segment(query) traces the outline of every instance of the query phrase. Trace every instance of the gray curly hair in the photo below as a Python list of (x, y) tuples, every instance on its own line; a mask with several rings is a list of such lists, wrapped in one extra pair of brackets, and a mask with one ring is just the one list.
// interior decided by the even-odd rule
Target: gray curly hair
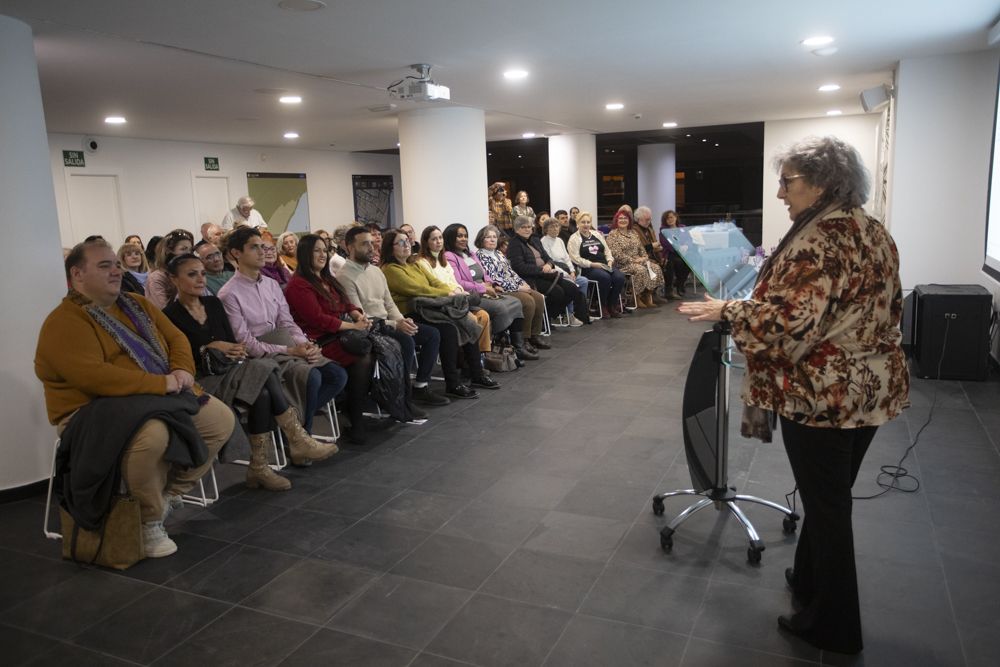
[(779, 174), (783, 165), (787, 164), (793, 167), (808, 184), (824, 189), (824, 197), (834, 201), (840, 201), (850, 207), (861, 207), (867, 201), (870, 190), (870, 175), (863, 163), (857, 150), (845, 142), (832, 136), (824, 137), (808, 137), (792, 145), (778, 150), (771, 163)]

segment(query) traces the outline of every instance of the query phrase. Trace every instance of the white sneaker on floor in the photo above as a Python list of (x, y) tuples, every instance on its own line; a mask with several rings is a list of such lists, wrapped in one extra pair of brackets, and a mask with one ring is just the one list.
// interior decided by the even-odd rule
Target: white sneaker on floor
[(161, 521), (152, 521), (143, 523), (142, 527), (143, 547), (144, 557), (149, 558), (158, 558), (171, 555), (176, 552), (178, 548), (176, 544), (167, 534)]
[(574, 314), (570, 314), (568, 324), (569, 327), (578, 327), (583, 326), (583, 322), (576, 318)]

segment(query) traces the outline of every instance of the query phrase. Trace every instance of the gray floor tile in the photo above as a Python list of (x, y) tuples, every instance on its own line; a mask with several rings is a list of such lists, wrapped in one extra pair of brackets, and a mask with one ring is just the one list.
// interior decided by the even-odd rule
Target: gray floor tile
[(407, 490), (392, 499), (370, 515), (370, 519), (377, 522), (430, 531), (435, 531), (468, 504), (468, 500), (458, 497), (411, 490)]
[(415, 490), (449, 495), (466, 498), (475, 498), (481, 495), (501, 477), (506, 470), (487, 469), (475, 464), (450, 462), (444, 464), (416, 483), (411, 488)]
[(191, 533), (223, 541), (235, 541), (248, 534), (288, 511), (284, 508), (245, 500), (239, 497), (221, 501), (203, 510), (189, 519), (170, 529), (186, 533)]
[(174, 665), (180, 667), (198, 664), (218, 666), (245, 667), (255, 665), (274, 665), (289, 654), (317, 630), (313, 626), (238, 607), (237, 606), (155, 662), (157, 666)]
[(243, 602), (244, 606), (312, 624), (325, 624), (339, 608), (366, 587), (375, 575), (368, 571), (341, 564), (335, 564), (312, 560), (308, 560), (298, 563), (273, 580)]
[(546, 607), (553, 607), (575, 612), (605, 566), (601, 562), (521, 549), (515, 552), (486, 581), (479, 590), (493, 595)]
[(474, 590), (490, 575), (511, 551), (511, 547), (437, 534), (432, 536), (392, 569), (392, 573), (451, 586)]
[(250, 595), (301, 560), (297, 557), (275, 551), (259, 549), (254, 547), (234, 544), (215, 554), (209, 559), (171, 580), (167, 585), (172, 588), (228, 602), (237, 603)]
[(610, 558), (630, 525), (625, 522), (564, 512), (550, 512), (523, 545), (529, 549), (573, 556), (604, 562)]
[(439, 529), (438, 533), (474, 540), (514, 546), (519, 545), (527, 538), (540, 523), (547, 511), (543, 509), (512, 507), (479, 500), (474, 500)]
[(361, 518), (367, 515), (399, 493), (399, 489), (357, 483), (349, 481), (344, 481), (324, 492), (313, 497), (302, 506), (306, 509), (355, 518)]
[(813, 661), (800, 660), (787, 656), (750, 650), (745, 648), (695, 638), (691, 638), (687, 645), (681, 667), (721, 667), (731, 665), (739, 665), (743, 667), (802, 667), (818, 664)]
[(356, 523), (357, 519), (301, 509), (278, 517), (267, 524), (240, 539), (241, 543), (300, 556), (309, 555)]
[(686, 636), (586, 616), (578, 615), (573, 618), (546, 661), (546, 667), (601, 667), (609, 665), (624, 667), (667, 667), (679, 665), (687, 640)]
[(515, 472), (504, 475), (479, 497), (481, 501), (517, 507), (530, 507), (548, 509), (556, 507), (575, 485), (575, 480), (552, 476), (525, 472)]
[(281, 663), (282, 667), (311, 667), (319, 665), (363, 665), (367, 667), (403, 667), (409, 664), (416, 652), (411, 650), (327, 629), (322, 629)]
[(35, 657), (53, 649), (58, 642), (54, 639), (5, 625), (0, 624), (0, 644), (3, 648), (5, 664), (14, 665), (24, 664)]
[(472, 595), (470, 591), (393, 575), (387, 575), (374, 583), (362, 594), (339, 611), (329, 623), (329, 627), (398, 645), (419, 649), (424, 647), (444, 626), (447, 622)]
[(144, 559), (120, 574), (124, 576), (152, 583), (161, 584), (210, 559), (227, 546), (228, 542), (205, 537), (191, 533), (183, 533), (168, 527), (168, 532), (179, 548), (170, 558)]
[(122, 667), (135, 664), (107, 654), (66, 643), (58, 643), (51, 649), (22, 664), (33, 667), (46, 667), (68, 665), (75, 667)]
[(576, 484), (570, 492), (555, 509), (559, 511), (631, 522), (639, 512), (647, 508), (651, 494), (642, 489), (632, 487), (608, 485), (585, 481), (581, 481)]
[(331, 561), (339, 561), (376, 571), (388, 570), (428, 538), (431, 533), (364, 520), (351, 527), (312, 554), (313, 558)]
[(374, 461), (351, 476), (351, 481), (364, 484), (384, 486), (402, 490), (410, 486), (429, 474), (442, 463), (438, 461), (418, 460), (390, 455), (379, 458)]
[(225, 612), (231, 606), (221, 602), (209, 600), (177, 591), (160, 588), (137, 600), (108, 617), (96, 623), (74, 639), (75, 643), (87, 648), (137, 662), (146, 663), (169, 651)]
[(4, 573), (4, 585), (0, 587), (0, 612), (21, 603), (25, 600), (77, 575), (78, 571), (77, 567), (69, 562), (36, 557), (27, 554), (0, 549), (0, 566)]
[(476, 594), (429, 645), (429, 652), (488, 667), (512, 666), (527, 667), (541, 664), (571, 617), (569, 613)]
[(581, 608), (582, 613), (609, 619), (687, 635), (691, 630), (709, 583), (706, 579), (675, 575), (627, 566), (611, 564), (600, 577)]

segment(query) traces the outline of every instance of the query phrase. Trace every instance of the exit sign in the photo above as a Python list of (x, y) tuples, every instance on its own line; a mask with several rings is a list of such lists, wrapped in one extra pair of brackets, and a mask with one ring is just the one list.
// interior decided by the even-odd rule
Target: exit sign
[(64, 150), (62, 152), (65, 167), (85, 167), (85, 156), (83, 151)]
[(204, 169), (207, 171), (220, 171), (219, 161), (219, 157), (204, 157)]

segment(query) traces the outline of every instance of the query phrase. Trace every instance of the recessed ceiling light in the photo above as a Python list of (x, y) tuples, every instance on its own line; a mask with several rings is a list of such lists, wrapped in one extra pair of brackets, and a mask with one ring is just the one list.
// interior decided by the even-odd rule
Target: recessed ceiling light
[(492, 153), (488, 153), (488, 157), (493, 155), (492, 154)]
[(700, 141), (705, 142), (709, 141), (708, 140), (704, 138)]
[(819, 87), (817, 91), (824, 92), (831, 92), (835, 91), (840, 90), (841, 86), (837, 84), (833, 83), (824, 84)]
[(516, 156), (520, 159), (522, 159), (522, 155), (520, 155)]
[(124, 124), (127, 122), (125, 117), (120, 116), (109, 116), (104, 119), (105, 124)]
[(279, 102), (283, 104), (298, 104), (302, 102), (301, 96), (295, 95), (286, 95), (279, 97)]
[(826, 112), (827, 117), (828, 116), (838, 116), (842, 114), (842, 111), (838, 109), (834, 109)]
[(279, 8), (291, 11), (313, 11), (325, 8), (326, 7), (326, 3), (319, 0), (281, 0), (278, 4)]
[(678, 122), (664, 122), (661, 127), (668, 128), (673, 128), (678, 126)]
[(622, 103), (610, 103), (606, 104), (606, 109), (609, 110), (620, 110), (624, 108), (624, 104)]
[(298, 133), (293, 131), (288, 131), (290, 132), (285, 132), (283, 136), (287, 139), (295, 139), (299, 138), (299, 134)]
[(399, 147), (401, 146), (400, 142), (397, 142), (396, 146)]
[(511, 69), (503, 72), (503, 76), (508, 80), (520, 80), (525, 78), (529, 75), (528, 71), (521, 69)]
[(720, 145), (719, 143), (715, 143), (714, 145), (715, 147), (719, 147)]
[(534, 138), (537, 135), (533, 132), (526, 132), (522, 134), (522, 137), (526, 139)]
[(690, 134), (686, 134), (685, 136), (689, 138), (693, 135)]
[(819, 47), (826, 46), (833, 43), (835, 41), (832, 36), (822, 35), (820, 36), (814, 36), (804, 39), (800, 42), (803, 46), (810, 47)]

